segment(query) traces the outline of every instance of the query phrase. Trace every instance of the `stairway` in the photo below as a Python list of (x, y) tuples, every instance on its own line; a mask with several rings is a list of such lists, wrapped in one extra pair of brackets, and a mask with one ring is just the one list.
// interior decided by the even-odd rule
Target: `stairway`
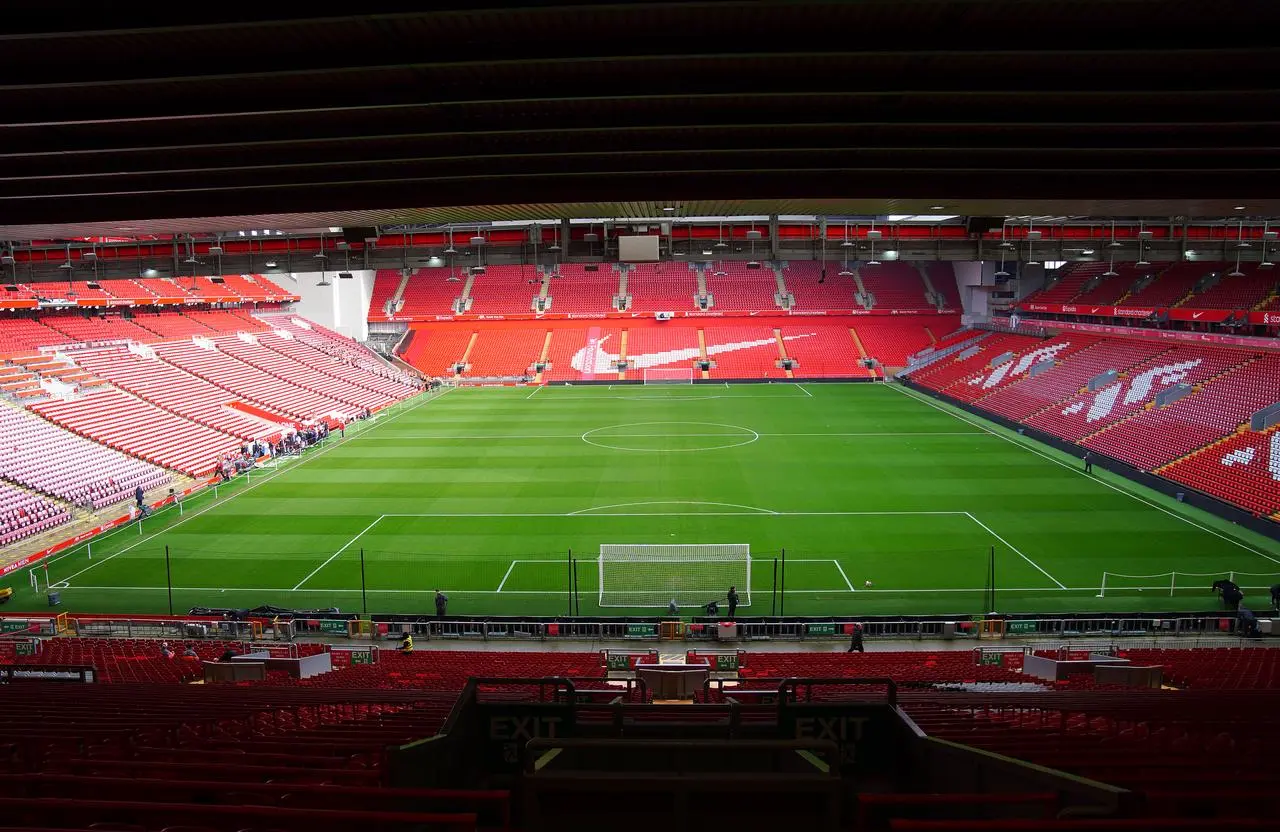
[[(700, 354), (700, 358), (703, 362), (708, 360), (708, 355), (706, 346), (705, 333), (702, 328), (698, 328), (697, 333)], [(701, 378), (705, 380), (710, 378), (709, 370), (701, 370)]]
[[(851, 335), (860, 356), (863, 360), (870, 358), (865, 349), (854, 327), (850, 327), (849, 331)], [(872, 377), (876, 377), (876, 373), (874, 369), (870, 368), (866, 368), (867, 374)]]
[(402, 275), (396, 290), (387, 302), (383, 311), (390, 317), (400, 310), (403, 305), (403, 296), (409, 282), (411, 272), (406, 270)]
[(614, 300), (614, 306), (617, 311), (626, 311), (630, 306), (630, 298), (628, 294), (628, 272), (626, 269), (618, 268), (619, 276), (619, 283), (617, 293)]
[[(464, 372), (468, 367), (468, 359), (474, 348), (479, 336), (479, 332), (477, 331), (472, 333), (469, 340), (466, 348), (461, 358), (458, 362)], [(454, 375), (461, 375), (460, 372)]]
[(854, 300), (868, 310), (872, 309), (875, 304), (875, 299), (873, 294), (867, 291), (864, 285), (858, 268), (853, 268), (853, 277), (857, 290)]
[[(944, 302), (942, 295), (938, 293), (931, 280), (923, 263), (916, 261), (915, 267), (921, 278), (925, 287), (925, 294), (927, 302), (936, 308), (941, 309)], [(931, 332), (929, 337), (933, 338)]]
[(787, 288), (785, 282), (781, 264), (775, 264), (771, 268), (774, 274), (778, 289), (778, 293), (775, 297), (775, 303), (780, 309), (787, 310), (791, 309), (794, 304), (794, 298)]
[[(553, 330), (548, 330), (545, 337), (544, 342), (538, 360), (538, 364), (545, 366), (548, 358), (553, 336)], [(535, 378), (535, 382), (539, 384), (543, 382), (544, 371), (537, 371)]]
[[(780, 360), (785, 360), (789, 358), (784, 341), (780, 329), (776, 328), (773, 331), (778, 347)], [(794, 378), (794, 370), (788, 369), (784, 371), (787, 378)]]

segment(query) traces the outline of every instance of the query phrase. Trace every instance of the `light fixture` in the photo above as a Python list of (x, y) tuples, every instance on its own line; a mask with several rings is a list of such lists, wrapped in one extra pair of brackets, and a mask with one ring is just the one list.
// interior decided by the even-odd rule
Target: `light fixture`
[(1082, 249), (1081, 252), (1082, 256), (1092, 256), (1096, 253), (1094, 249)]
[(676, 210), (676, 206), (665, 206), (661, 209), (665, 212), (670, 213)]
[(718, 223), (718, 240), (713, 246), (714, 249), (723, 249), (728, 248), (728, 244), (723, 240), (723, 223), (722, 221)]
[(1233, 210), (1238, 211), (1242, 211), (1246, 210), (1246, 206), (1242, 205), (1237, 205), (1239, 206), (1235, 206)]
[(276, 261), (269, 260), (264, 263), (264, 267), (268, 269), (273, 269), (278, 267)]
[(1262, 258), (1258, 268), (1265, 269), (1274, 268), (1274, 264), (1268, 258), (1268, 243), (1277, 239), (1277, 232), (1269, 230), (1268, 225), (1264, 224), (1262, 248)]
[(934, 205), (930, 206), (930, 210), (935, 211), (940, 211), (945, 210), (945, 206), (941, 205)]

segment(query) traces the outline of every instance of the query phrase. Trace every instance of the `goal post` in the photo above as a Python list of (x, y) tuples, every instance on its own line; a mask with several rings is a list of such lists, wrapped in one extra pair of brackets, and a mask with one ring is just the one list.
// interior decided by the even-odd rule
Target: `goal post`
[(1140, 593), (1152, 593), (1171, 597), (1178, 593), (1209, 592), (1214, 581), (1225, 579), (1233, 581), (1246, 590), (1267, 590), (1272, 585), (1280, 582), (1280, 573), (1254, 573), (1225, 570), (1212, 573), (1169, 572), (1139, 575), (1104, 572), (1097, 597), (1101, 598)]
[(644, 385), (659, 384), (692, 384), (694, 380), (694, 370), (691, 366), (683, 368), (643, 368), (643, 381)]
[(742, 607), (751, 605), (751, 561), (749, 544), (601, 544), (599, 560), (599, 607), (604, 608), (631, 607), (666, 607), (674, 600), (679, 607), (703, 608), (713, 600), (725, 606), (728, 587), (735, 587)]

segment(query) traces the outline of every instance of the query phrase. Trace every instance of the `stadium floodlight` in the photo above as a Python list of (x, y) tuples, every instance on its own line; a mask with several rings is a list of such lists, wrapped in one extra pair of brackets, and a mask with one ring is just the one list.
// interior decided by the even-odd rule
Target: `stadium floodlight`
[(722, 602), (730, 586), (737, 587), (740, 607), (751, 606), (751, 560), (749, 544), (601, 544), (599, 560), (599, 607), (652, 607), (665, 608), (674, 601), (678, 607), (704, 608), (711, 601)]

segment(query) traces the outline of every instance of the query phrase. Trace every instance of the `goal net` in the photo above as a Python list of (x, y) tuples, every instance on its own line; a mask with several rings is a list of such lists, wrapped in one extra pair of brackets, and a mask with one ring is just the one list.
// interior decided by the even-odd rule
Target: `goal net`
[(688, 368), (644, 368), (643, 373), (643, 381), (644, 385), (657, 384), (692, 384), (694, 379), (694, 370), (689, 366)]
[(1144, 575), (1132, 575), (1104, 572), (1098, 597), (1128, 596), (1139, 593), (1145, 593), (1172, 596), (1176, 594), (1209, 594), (1214, 581), (1226, 579), (1235, 582), (1244, 590), (1268, 590), (1270, 586), (1280, 582), (1280, 573), (1254, 573), (1231, 571), (1222, 571), (1214, 573), (1197, 573), (1169, 572)]
[(678, 606), (702, 608), (711, 601), (717, 601), (724, 607), (729, 586), (735, 587), (739, 597), (739, 606), (750, 606), (751, 561), (749, 544), (697, 544), (679, 545), (601, 544), (599, 561), (599, 607), (667, 607), (673, 599)]

